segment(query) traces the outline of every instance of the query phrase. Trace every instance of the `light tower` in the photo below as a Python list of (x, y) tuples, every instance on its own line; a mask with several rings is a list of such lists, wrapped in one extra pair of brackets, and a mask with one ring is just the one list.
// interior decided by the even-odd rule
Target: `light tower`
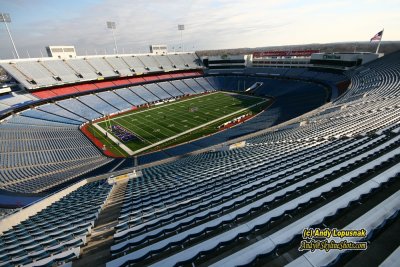
[(111, 29), (113, 36), (115, 48), (115, 53), (118, 54), (118, 49), (116, 40), (114, 30), (115, 32), (116, 27), (116, 23), (111, 21), (107, 21), (106, 24), (107, 24), (107, 28), (110, 29)]
[(178, 27), (179, 32), (180, 30), (181, 36), (181, 46), (182, 52), (184, 51), (183, 44), (182, 34), (185, 29), (185, 26), (183, 24), (179, 24)]
[(10, 38), (12, 44), (16, 55), (18, 59), (20, 58), (14, 42), (12, 38), (11, 33), (8, 27), (7, 23), (11, 23), (11, 18), (9, 14), (7, 13), (0, 13), (0, 22), (4, 22), (5, 25)]

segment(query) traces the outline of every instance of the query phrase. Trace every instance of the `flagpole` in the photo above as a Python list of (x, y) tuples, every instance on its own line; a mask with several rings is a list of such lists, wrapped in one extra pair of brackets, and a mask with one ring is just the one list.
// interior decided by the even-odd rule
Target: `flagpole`
[(379, 41), (376, 51), (376, 54), (378, 54), (380, 46), (381, 41)]
[(380, 39), (376, 50), (376, 54), (378, 54), (380, 46), (383, 36), (384, 29), (383, 28), (381, 38)]

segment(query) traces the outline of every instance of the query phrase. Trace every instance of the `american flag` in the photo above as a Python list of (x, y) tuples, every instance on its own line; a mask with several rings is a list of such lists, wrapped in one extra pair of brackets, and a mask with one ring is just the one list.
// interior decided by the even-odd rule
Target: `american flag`
[(373, 36), (370, 40), (370, 42), (375, 41), (375, 40), (380, 41), (382, 39), (383, 31), (383, 30), (379, 32)]

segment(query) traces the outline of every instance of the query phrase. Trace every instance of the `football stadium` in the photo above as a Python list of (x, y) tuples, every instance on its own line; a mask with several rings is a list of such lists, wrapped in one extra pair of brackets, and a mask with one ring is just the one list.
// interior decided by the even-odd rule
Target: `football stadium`
[[(48, 56), (20, 58), (13, 42), (17, 58), (0, 59), (0, 68), (3, 74), (0, 90), (0, 266), (310, 266), (400, 266), (400, 49), (385, 53), (379, 52), (383, 30), (371, 38), (371, 51), (326, 51), (320, 47), (266, 49), (243, 54), (205, 54), (201, 51), (172, 51), (165, 45), (151, 45), (149, 51), (138, 53), (118, 53), (116, 40), (114, 52), (101, 55), (78, 55), (74, 46), (47, 46)], [(11, 23), (8, 14), (0, 13), (1, 23)], [(115, 23), (109, 22), (106, 26), (115, 30)]]

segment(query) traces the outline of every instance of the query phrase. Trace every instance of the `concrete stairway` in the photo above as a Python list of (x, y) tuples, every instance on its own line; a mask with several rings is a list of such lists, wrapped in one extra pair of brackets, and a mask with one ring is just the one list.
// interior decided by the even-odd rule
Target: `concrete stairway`
[(124, 195), (128, 181), (127, 180), (117, 183), (113, 188), (111, 194), (106, 203), (102, 211), (101, 211), (93, 229), (92, 234), (88, 237), (86, 246), (82, 247), (80, 257), (79, 259), (73, 262), (73, 266), (81, 267), (96, 266), (105, 266), (105, 263), (110, 260), (111, 256), (110, 252), (110, 248), (113, 243), (113, 236), (115, 232), (114, 226), (116, 226), (118, 222), (118, 217), (119, 217)]

